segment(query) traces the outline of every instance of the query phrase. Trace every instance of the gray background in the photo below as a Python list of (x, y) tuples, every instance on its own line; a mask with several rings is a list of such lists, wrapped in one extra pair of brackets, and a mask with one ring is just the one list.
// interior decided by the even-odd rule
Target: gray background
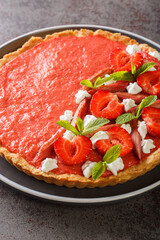
[[(155, 240), (160, 239), (160, 190), (155, 190), (143, 196), (137, 197), (118, 204), (87, 207), (76, 207), (57, 205), (33, 199), (16, 192), (0, 183), (0, 239), (4, 240), (21, 239), (27, 240), (32, 239), (38, 240), (45, 239), (55, 239), (59, 240), (64, 239), (75, 240), (104, 239), (117, 240), (122, 239), (126, 240), (153, 239)], [(51, 1), (37, 0), (33, 1), (23, 0), (0, 0), (0, 45), (17, 36), (30, 31), (45, 27), (68, 24), (94, 24), (115, 27), (134, 32), (142, 35), (154, 41), (159, 42), (160, 34), (160, 18), (159, 14), (160, 10), (160, 0), (134, 0), (130, 1), (120, 0), (96, 0), (55, 0)]]

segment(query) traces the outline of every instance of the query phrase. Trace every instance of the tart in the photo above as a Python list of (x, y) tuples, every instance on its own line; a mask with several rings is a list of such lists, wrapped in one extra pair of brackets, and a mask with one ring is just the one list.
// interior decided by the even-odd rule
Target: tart
[[(70, 30), (49, 35), (44, 39), (37, 37), (33, 37), (18, 50), (4, 56), (0, 61), (0, 107), (0, 154), (10, 163), (20, 170), (38, 179), (61, 186), (84, 188), (102, 187), (126, 182), (144, 174), (160, 163), (160, 120), (159, 116), (160, 78), (160, 63), (157, 51), (145, 44), (140, 44), (135, 40), (121, 34), (98, 30), (94, 32), (86, 29), (72, 31)], [(93, 177), (97, 163), (103, 165), (103, 170), (98, 177)], [(113, 155), (118, 157), (111, 162), (106, 163), (106, 157)], [(116, 156), (116, 150), (111, 152), (115, 145), (121, 151)], [(125, 114), (131, 118), (123, 124)]]

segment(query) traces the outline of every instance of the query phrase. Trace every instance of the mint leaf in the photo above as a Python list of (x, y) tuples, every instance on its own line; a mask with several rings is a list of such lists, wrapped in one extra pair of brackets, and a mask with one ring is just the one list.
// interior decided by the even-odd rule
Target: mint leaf
[(103, 158), (103, 161), (107, 164), (108, 164), (114, 161), (120, 156), (121, 150), (121, 145), (115, 145), (109, 149), (106, 153)]
[(147, 97), (148, 98), (143, 99), (136, 110), (136, 118), (139, 118), (141, 115), (144, 108), (149, 106), (153, 104), (157, 99), (157, 96), (155, 95), (151, 95)]
[(134, 64), (131, 62), (131, 72), (135, 77), (136, 72), (136, 68)]
[(76, 121), (77, 125), (77, 127), (80, 133), (82, 133), (83, 129), (83, 121), (79, 116)]
[(79, 83), (82, 85), (86, 86), (90, 88), (94, 88), (94, 87), (91, 81), (89, 80), (83, 80)]
[(148, 62), (146, 63), (145, 63), (137, 69), (135, 76), (136, 78), (141, 74), (145, 72), (150, 68), (155, 66), (157, 64), (153, 62)]
[(57, 124), (62, 127), (70, 131), (74, 134), (77, 135), (81, 135), (81, 133), (67, 121), (63, 120), (59, 120), (61, 121), (57, 121)]
[(96, 118), (98, 119), (93, 120), (86, 125), (82, 133), (84, 135), (86, 135), (94, 131), (100, 127), (110, 122), (108, 119), (100, 118)]
[(106, 82), (112, 79), (110, 78), (112, 77), (105, 77), (103, 78), (99, 77), (99, 79), (98, 77), (94, 84), (94, 88), (96, 88), (102, 85)]
[(102, 161), (100, 161), (94, 166), (92, 174), (92, 179), (95, 180), (98, 178), (105, 172), (106, 168), (106, 167)]
[(130, 82), (135, 81), (135, 79), (131, 72), (125, 71), (118, 71), (120, 72), (115, 72), (111, 74), (110, 73), (110, 77), (114, 80), (118, 81), (121, 80), (130, 81), (132, 81)]
[(123, 124), (129, 122), (134, 119), (137, 118), (131, 113), (127, 113), (123, 114), (117, 117), (116, 122), (116, 124)]

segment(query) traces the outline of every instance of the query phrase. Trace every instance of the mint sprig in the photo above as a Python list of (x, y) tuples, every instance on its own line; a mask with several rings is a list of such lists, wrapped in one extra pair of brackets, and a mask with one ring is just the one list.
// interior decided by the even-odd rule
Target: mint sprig
[(134, 77), (136, 73), (136, 68), (134, 64), (131, 62), (131, 72), (133, 75)]
[(116, 124), (123, 124), (129, 122), (137, 117), (131, 113), (126, 113), (124, 114), (123, 114), (117, 117), (116, 122)]
[(144, 108), (147, 107), (151, 106), (157, 99), (157, 96), (155, 95), (151, 95), (149, 96), (141, 101), (141, 102), (138, 106), (136, 110), (136, 111), (135, 115), (131, 113), (126, 113), (121, 115), (117, 117), (116, 122), (116, 124), (123, 124), (129, 122), (134, 119), (138, 119), (141, 115)]
[(101, 161), (100, 161), (94, 166), (92, 174), (92, 179), (95, 180), (98, 178), (105, 172), (106, 168), (106, 163)]
[(92, 179), (95, 180), (98, 178), (105, 172), (106, 168), (106, 164), (109, 164), (114, 161), (120, 156), (121, 150), (121, 145), (115, 145), (109, 149), (106, 153), (103, 158), (103, 161), (98, 162), (94, 167), (93, 170), (92, 175)]
[(143, 73), (144, 73), (150, 69), (151, 68), (155, 66), (157, 64), (154, 62), (149, 62), (145, 63), (139, 67), (136, 71), (134, 75), (135, 77), (136, 78)]
[(80, 83), (80, 84), (88, 87), (94, 89), (101, 86), (102, 85), (106, 82), (112, 79), (111, 77), (103, 77), (105, 78), (98, 77), (93, 85), (92, 82), (89, 80), (82, 80)]
[(100, 127), (110, 122), (108, 119), (100, 118), (96, 118), (98, 119), (93, 120), (87, 124), (84, 128), (83, 132), (81, 133), (84, 135), (86, 135), (96, 130)]
[(67, 121), (63, 120), (57, 121), (57, 124), (62, 127), (72, 132), (73, 134), (78, 135), (86, 135), (96, 130), (100, 127), (110, 122), (108, 119), (100, 118), (96, 118), (98, 119), (93, 120), (84, 127), (84, 125), (83, 121), (79, 116), (76, 121), (77, 127), (77, 129), (73, 126)]
[(157, 99), (157, 96), (155, 95), (152, 95), (148, 96), (149, 97), (143, 99), (136, 110), (136, 118), (139, 118), (141, 115), (144, 108), (147, 107), (151, 106)]
[(74, 134), (77, 135), (81, 135), (81, 133), (67, 121), (63, 120), (59, 120), (58, 122), (57, 120), (57, 124), (62, 127), (70, 131)]
[(121, 71), (112, 73), (109, 77), (103, 77), (105, 78), (98, 77), (95, 82), (94, 84), (89, 80), (82, 80), (80, 83), (80, 84), (88, 87), (94, 89), (101, 86), (105, 83), (111, 80), (118, 81), (125, 81), (134, 82), (139, 75), (145, 72), (152, 67), (153, 67), (157, 64), (153, 62), (148, 62), (146, 63), (145, 63), (137, 69), (136, 70), (136, 66), (132, 63), (131, 64), (131, 72), (125, 71)]

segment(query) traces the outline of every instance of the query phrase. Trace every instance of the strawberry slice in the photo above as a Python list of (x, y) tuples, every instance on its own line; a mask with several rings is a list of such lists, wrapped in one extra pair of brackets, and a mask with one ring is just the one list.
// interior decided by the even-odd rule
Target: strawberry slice
[(150, 62), (154, 62), (157, 64), (154, 66), (156, 69), (160, 69), (160, 61), (159, 61), (155, 58), (152, 56), (147, 53), (149, 52), (140, 51), (142, 52), (140, 52), (143, 58), (143, 63)]
[(85, 161), (87, 156), (89, 155), (92, 149), (92, 144), (89, 138), (88, 138), (84, 136), (75, 136), (71, 141), (62, 137), (60, 137), (55, 141), (54, 146), (55, 151), (57, 155), (65, 164), (69, 165), (73, 165), (81, 163)]
[(132, 55), (128, 54), (125, 50), (118, 48), (114, 50), (113, 50), (110, 55), (110, 63), (114, 70), (115, 71), (131, 71), (131, 62), (138, 68), (142, 65), (143, 61), (143, 59), (140, 53), (138, 53), (138, 52)]
[(113, 146), (119, 144), (121, 145), (121, 152), (120, 156), (124, 156), (128, 154), (133, 148), (133, 145), (131, 137), (129, 133), (124, 129), (118, 126), (115, 126), (108, 130), (107, 134), (109, 135), (109, 139), (102, 140), (98, 140), (95, 145), (96, 145), (98, 152), (102, 154), (105, 154), (107, 150), (111, 148)]
[(158, 96), (159, 98), (160, 96), (160, 70), (156, 70), (158, 71), (148, 71), (142, 74), (137, 77), (137, 82), (139, 86), (143, 89), (143, 91), (151, 95), (153, 94)]
[(97, 117), (105, 118), (110, 119), (114, 119), (120, 115), (124, 112), (124, 105), (118, 102), (118, 100), (117, 96), (110, 92), (103, 90), (96, 92), (93, 96), (91, 100), (90, 107), (90, 109), (91, 113)]
[(142, 114), (142, 118), (145, 122), (147, 126), (147, 129), (149, 133), (151, 136), (160, 137), (160, 110), (159, 108), (147, 107), (143, 109)]

